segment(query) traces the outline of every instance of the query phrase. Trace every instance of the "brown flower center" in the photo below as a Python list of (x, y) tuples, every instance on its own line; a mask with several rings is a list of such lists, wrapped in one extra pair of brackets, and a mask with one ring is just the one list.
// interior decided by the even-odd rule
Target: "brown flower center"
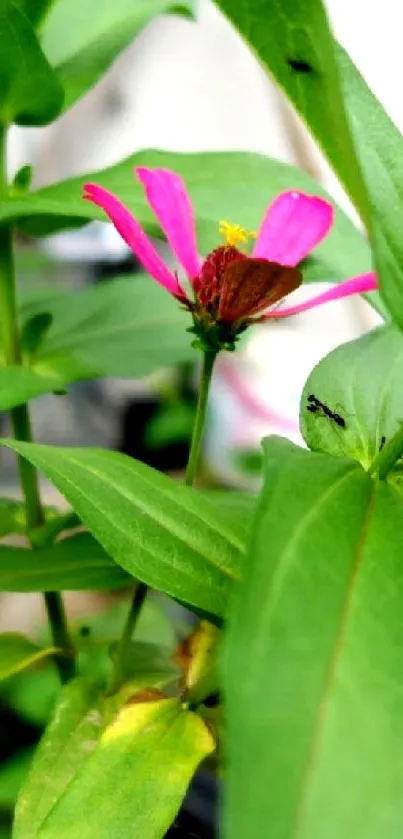
[(200, 308), (214, 320), (230, 325), (240, 323), (259, 313), (280, 300), (300, 285), (302, 278), (300, 270), (263, 259), (248, 257), (235, 247), (226, 245), (218, 248), (208, 255), (202, 266), (199, 277), (194, 285), (197, 301)]

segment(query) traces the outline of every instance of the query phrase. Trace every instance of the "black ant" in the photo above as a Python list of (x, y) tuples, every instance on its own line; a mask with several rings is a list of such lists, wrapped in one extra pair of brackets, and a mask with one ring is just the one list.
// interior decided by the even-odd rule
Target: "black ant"
[(311, 394), (307, 396), (308, 402), (306, 410), (313, 414), (319, 414), (321, 413), (336, 423), (340, 428), (346, 428), (346, 423), (343, 417), (338, 413), (332, 411), (326, 404), (321, 402), (315, 395)]
[(382, 435), (379, 447), (379, 453), (382, 450), (386, 442), (386, 437)]
[(307, 74), (314, 72), (313, 67), (306, 61), (302, 59), (296, 58), (287, 58), (287, 62), (291, 69), (293, 69), (295, 72)]

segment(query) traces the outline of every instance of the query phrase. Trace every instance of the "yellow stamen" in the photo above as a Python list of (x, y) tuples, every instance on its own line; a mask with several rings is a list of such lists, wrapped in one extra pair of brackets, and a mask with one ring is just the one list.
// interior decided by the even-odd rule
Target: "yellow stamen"
[(256, 238), (256, 232), (248, 231), (238, 225), (230, 223), (222, 219), (219, 224), (219, 233), (225, 237), (226, 245), (233, 246), (239, 243), (247, 243), (250, 238)]

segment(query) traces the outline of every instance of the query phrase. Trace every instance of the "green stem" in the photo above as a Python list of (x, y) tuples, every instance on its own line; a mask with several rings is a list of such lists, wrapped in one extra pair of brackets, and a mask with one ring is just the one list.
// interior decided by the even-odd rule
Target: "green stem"
[[(215, 359), (216, 359), (217, 351), (208, 351), (204, 353), (196, 413), (188, 462), (186, 471), (185, 484), (191, 485), (194, 479), (198, 463), (206, 413), (209, 391)], [(148, 591), (148, 586), (140, 581), (136, 588), (129, 613), (122, 634), (115, 651), (114, 668), (108, 692), (112, 694), (118, 690), (124, 679), (123, 664), (128, 646), (129, 645)]]
[(144, 583), (138, 582), (133, 596), (130, 609), (119, 641), (116, 647), (114, 661), (114, 669), (108, 693), (113, 694), (118, 690), (124, 680), (124, 664), (134, 631), (136, 627), (140, 614), (148, 592), (148, 586)]
[(125, 649), (130, 642), (139, 619), (141, 610), (148, 592), (148, 586), (144, 583), (138, 581), (133, 597), (130, 609), (119, 644), (119, 646)]
[(388, 442), (384, 446), (378, 454), (371, 465), (370, 473), (378, 476), (381, 480), (385, 479), (394, 466), (396, 462), (403, 454), (403, 422), (401, 426), (398, 430)]
[[(5, 363), (9, 366), (21, 365), (22, 361), (18, 323), (12, 239), (12, 228), (4, 224), (0, 229), (0, 306), (2, 317), (2, 338)], [(54, 644), (63, 649), (63, 653), (56, 657), (56, 661), (62, 683), (74, 676), (74, 655), (72, 643), (69, 636), (65, 614), (60, 592), (48, 592), (44, 596)], [(35, 468), (18, 455), (18, 465), (20, 480), (26, 507), (27, 530), (39, 527), (44, 523), (44, 515), (40, 498), (38, 478)], [(13, 408), (10, 413), (12, 426), (15, 439), (32, 443), (32, 434), (28, 406), (24, 404)], [(0, 125), (0, 199), (5, 199), (8, 194), (6, 170), (6, 128)]]
[[(21, 485), (25, 499), (27, 528), (28, 532), (31, 530), (44, 524), (44, 516), (40, 498), (38, 480), (36, 471), (27, 460), (20, 456), (17, 456), (18, 467)], [(28, 408), (26, 404), (13, 408), (10, 413), (12, 427), (14, 436), (16, 440), (32, 442), (32, 435), (30, 418)]]
[(62, 684), (65, 684), (74, 678), (76, 672), (75, 661), (75, 650), (69, 632), (66, 615), (62, 598), (60, 592), (54, 591), (44, 592), (44, 599), (54, 645), (61, 650), (60, 654), (55, 656), (55, 661)]
[(193, 484), (199, 460), (203, 432), (204, 428), (209, 391), (215, 359), (216, 359), (217, 352), (213, 350), (204, 352), (202, 370), (199, 389), (195, 420), (189, 456), (184, 483), (189, 486)]

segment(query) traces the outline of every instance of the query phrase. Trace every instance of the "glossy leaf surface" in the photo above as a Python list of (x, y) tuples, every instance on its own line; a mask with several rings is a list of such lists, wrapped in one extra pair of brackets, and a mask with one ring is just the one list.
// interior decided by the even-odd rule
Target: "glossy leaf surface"
[(229, 521), (227, 513), (221, 516), (219, 508), (190, 488), (185, 487), (145, 465), (118, 453), (93, 449), (64, 449), (10, 441), (0, 441), (26, 457), (46, 475), (69, 501), (82, 520), (111, 557), (128, 572), (151, 586), (213, 615), (222, 616), (234, 581), (240, 578), (245, 542), (245, 528)]
[(186, 330), (191, 323), (191, 318), (166, 291), (148, 277), (134, 275), (112, 281), (57, 299), (50, 300), (45, 309), (52, 317), (52, 322), (35, 357), (35, 370), (45, 376), (59, 376), (61, 380), (71, 381), (99, 376), (121, 376), (140, 377), (166, 366), (196, 359), (196, 352), (191, 346), (191, 339)]
[(163, 699), (159, 701), (134, 702), (121, 710), (117, 718), (104, 732), (95, 751), (48, 817), (38, 834), (41, 839), (48, 839), (57, 836), (61, 839), (121, 839), (160, 839), (171, 825), (179, 809), (193, 775), (201, 760), (213, 751), (215, 744), (203, 721), (194, 713), (182, 709), (175, 699)]
[[(403, 139), (350, 60), (346, 52), (333, 41), (322, 0), (284, 0), (280, 3), (275, 0), (216, 0), (217, 5), (225, 12), (251, 46), (262, 63), (274, 77), (305, 121), (322, 148), (369, 230), (372, 239), (376, 267), (379, 274), (383, 297), (399, 326), (403, 328), (403, 247), (401, 233), (403, 221)], [(271, 25), (261, 25), (269, 19)]]
[(42, 22), (44, 18), (49, 12), (51, 7), (57, 0), (13, 0), (15, 6), (17, 6), (29, 20), (34, 28), (38, 28)]
[(65, 382), (56, 375), (44, 375), (27, 367), (21, 367), (13, 366), (5, 367), (0, 365), (0, 411), (7, 411), (16, 406), (46, 393), (62, 388)]
[(34, 553), (29, 549), (0, 544), (0, 591), (19, 592), (29, 592), (59, 590), (96, 590), (120, 588), (130, 582), (130, 577), (120, 566), (115, 564), (96, 541), (89, 534), (81, 533), (56, 543), (53, 547), (36, 550)]
[(9, 632), (0, 634), (0, 680), (6, 679), (18, 672), (27, 668), (44, 658), (54, 654), (56, 648), (49, 648), (43, 649), (39, 647), (23, 635), (15, 632)]
[(52, 719), (35, 753), (28, 776), (23, 786), (17, 803), (13, 839), (34, 839), (38, 834), (39, 828), (53, 807), (76, 774), (81, 764), (86, 761), (97, 743), (104, 721), (102, 698), (99, 689), (78, 678), (65, 687), (59, 699)]
[[(305, 440), (310, 448), (336, 455), (348, 455), (363, 464), (364, 468), (368, 468), (383, 445), (400, 427), (403, 416), (403, 396), (400, 384), (403, 373), (403, 336), (396, 327), (387, 326), (379, 328), (335, 349), (314, 368), (306, 382), (302, 396), (300, 414), (301, 429)], [(313, 395), (346, 423), (342, 428), (334, 418), (325, 415), (322, 408), (313, 413), (308, 408), (312, 403), (308, 398)]]
[(56, 75), (47, 61), (40, 47), (35, 34), (27, 18), (10, 0), (1, 0), (0, 5), (0, 121), (4, 124), (15, 122), (21, 125), (44, 125), (56, 117), (62, 108), (63, 91)]
[(403, 734), (403, 679), (401, 670), (403, 579), (401, 560), (403, 509), (402, 496), (392, 485), (374, 482), (354, 461), (307, 452), (278, 437), (265, 442), (265, 480), (245, 572), (245, 584), (237, 590), (227, 644), (225, 672), (228, 709), (229, 769), (226, 816), (227, 834), (233, 839), (267, 839), (337, 839), (341, 836), (352, 836), (356, 839), (398, 839), (403, 827), (401, 738)]

